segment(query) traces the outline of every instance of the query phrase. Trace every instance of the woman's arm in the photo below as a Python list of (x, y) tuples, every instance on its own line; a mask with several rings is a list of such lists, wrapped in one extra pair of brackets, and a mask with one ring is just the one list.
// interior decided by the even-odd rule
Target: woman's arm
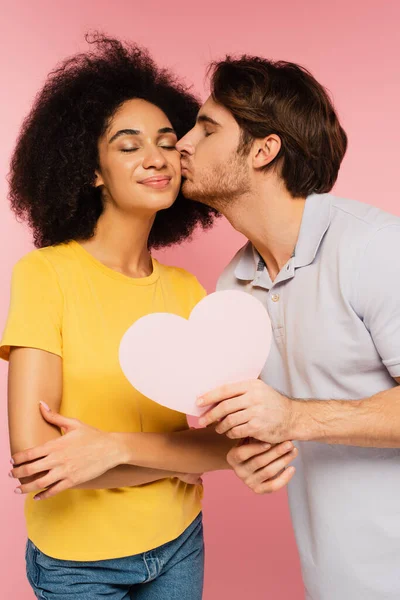
[(129, 465), (120, 465), (108, 471), (98, 478), (85, 482), (74, 487), (74, 489), (110, 489), (124, 487), (134, 487), (143, 485), (167, 478), (177, 478), (186, 483), (194, 485), (201, 482), (201, 474), (190, 474), (178, 473), (148, 468), (137, 467)]
[[(64, 429), (67, 433), (58, 439), (15, 455), (16, 464), (31, 462), (23, 466), (16, 466), (13, 471), (14, 476), (18, 478), (36, 474), (48, 470), (48, 475), (30, 484), (20, 486), (23, 493), (36, 492), (43, 488), (50, 488), (38, 495), (42, 500), (70, 488), (92, 486), (84, 484), (100, 476), (105, 471), (104, 460), (114, 467), (120, 465), (121, 474), (128, 468), (129, 461), (140, 462), (147, 469), (149, 464), (158, 469), (170, 469), (185, 472), (201, 472), (229, 468), (226, 455), (236, 442), (217, 434), (212, 428), (189, 430), (172, 433), (106, 433), (76, 420), (42, 409), (43, 418)], [(269, 445), (260, 442), (252, 444), (251, 452), (246, 458), (250, 464), (262, 462), (265, 481), (262, 476), (258, 484), (265, 484), (268, 480), (276, 479), (282, 470), (282, 456), (288, 452), (284, 444), (276, 450)], [(271, 487), (262, 485), (262, 490), (271, 491), (287, 484), (289, 478), (284, 477)], [(292, 453), (284, 458), (284, 467), (296, 456)]]
[(179, 471), (196, 472), (204, 472), (227, 469), (231, 468), (227, 461), (227, 455), (230, 449), (238, 443), (216, 433), (213, 426), (208, 428), (194, 429), (164, 434), (154, 433), (120, 433), (112, 434), (116, 439), (119, 449), (119, 459), (122, 464), (135, 464), (144, 467), (151, 467), (159, 469), (168, 469), (173, 468)]
[(62, 361), (59, 356), (44, 351), (31, 348), (19, 348), (11, 348), (9, 363), (8, 386), (8, 416), (11, 453), (15, 453), (60, 437), (60, 430), (55, 426), (45, 421), (39, 410), (39, 401), (44, 401), (53, 410), (58, 411), (61, 403), (62, 391)]
[[(46, 421), (39, 410), (39, 401), (45, 402), (54, 411), (58, 411), (61, 405), (62, 391), (62, 359), (55, 354), (32, 348), (16, 347), (11, 350), (9, 362), (8, 391), (8, 406), (10, 445), (12, 455), (61, 437), (59, 427)], [(134, 466), (126, 466), (110, 470), (94, 480), (78, 486), (88, 489), (98, 489), (141, 485), (165, 478), (179, 476), (174, 472), (170, 472)], [(41, 477), (47, 471), (43, 471), (35, 476), (21, 478), (21, 483), (27, 484)]]
[(63, 429), (66, 434), (56, 439), (13, 455), (15, 466), (11, 474), (18, 479), (43, 473), (36, 481), (20, 487), (22, 493), (36, 492), (42, 489), (51, 488), (40, 494), (40, 498), (48, 498), (67, 489), (74, 488), (99, 477), (109, 470), (121, 465), (137, 464), (141, 467), (178, 473), (197, 473), (230, 468), (226, 456), (229, 450), (235, 443), (224, 436), (220, 436), (211, 429), (195, 429), (169, 433), (113, 433), (101, 431), (78, 420), (65, 417), (41, 406), (42, 416), (49, 422)]

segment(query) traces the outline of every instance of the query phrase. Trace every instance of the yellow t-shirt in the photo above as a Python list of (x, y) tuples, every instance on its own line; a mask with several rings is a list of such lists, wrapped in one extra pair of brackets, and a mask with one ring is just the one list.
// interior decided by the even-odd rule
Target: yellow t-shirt
[[(37, 348), (62, 356), (63, 362), (63, 394), (60, 412), (106, 431), (131, 432), (171, 432), (187, 428), (187, 418), (182, 414), (162, 407), (143, 396), (131, 386), (121, 370), (118, 359), (119, 344), (124, 333), (138, 318), (153, 312), (169, 312), (188, 318), (192, 309), (206, 293), (195, 277), (182, 269), (164, 266), (153, 259), (153, 274), (144, 278), (130, 278), (103, 265), (76, 242), (33, 251), (19, 261), (13, 270), (10, 310), (0, 349), (0, 358), (8, 359), (10, 345)], [(29, 494), (25, 506), (29, 539), (44, 553), (58, 559), (91, 561), (129, 556), (151, 550), (178, 537), (191, 523), (201, 510), (202, 487), (184, 484), (176, 479), (166, 479), (142, 486), (105, 490), (70, 490), (38, 503)]]

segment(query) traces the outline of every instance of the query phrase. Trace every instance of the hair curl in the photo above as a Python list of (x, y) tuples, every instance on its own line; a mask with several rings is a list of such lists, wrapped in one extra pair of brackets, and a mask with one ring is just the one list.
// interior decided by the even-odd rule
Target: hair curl
[[(28, 223), (33, 232), (35, 247), (41, 247), (64, 243), (74, 239), (87, 239), (94, 235), (97, 221), (103, 209), (100, 190), (94, 187), (95, 171), (98, 167), (98, 142), (116, 111), (125, 101), (135, 98), (143, 99), (158, 106), (169, 118), (179, 138), (193, 126), (199, 107), (198, 101), (172, 73), (156, 66), (148, 51), (132, 43), (127, 43), (96, 33), (85, 38), (92, 47), (89, 52), (76, 55), (66, 60), (51, 72), (43, 88), (36, 97), (33, 107), (23, 123), (16, 147), (12, 156), (9, 178), (10, 188), (9, 197), (12, 209), (18, 218)], [(211, 226), (217, 213), (207, 206), (185, 199), (180, 192), (173, 206), (157, 213), (149, 238), (149, 248), (159, 248), (183, 241), (191, 235), (197, 225), (207, 228)]]

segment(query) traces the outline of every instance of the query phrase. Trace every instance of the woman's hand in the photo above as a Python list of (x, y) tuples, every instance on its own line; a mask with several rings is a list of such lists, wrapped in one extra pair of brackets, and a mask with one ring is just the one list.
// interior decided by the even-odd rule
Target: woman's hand
[(288, 465), (297, 457), (298, 451), (290, 441), (275, 445), (260, 442), (251, 438), (245, 440), (245, 442), (231, 449), (227, 458), (229, 463), (239, 478), (253, 491), (258, 494), (267, 494), (275, 492), (286, 486), (292, 478), (295, 472), (295, 467)]
[(48, 422), (62, 429), (65, 435), (41, 445), (15, 454), (12, 458), (14, 467), (10, 473), (12, 477), (22, 480), (27, 477), (35, 477), (32, 481), (22, 483), (14, 492), (23, 494), (45, 490), (35, 496), (35, 500), (47, 499), (65, 490), (91, 480), (122, 463), (122, 450), (118, 442), (118, 438), (115, 434), (102, 431), (83, 423), (78, 420), (65, 417), (51, 411), (44, 403), (40, 403), (40, 408), (43, 418)]
[(202, 474), (191, 474), (177, 473), (177, 478), (183, 482), (188, 484), (191, 485), (197, 485), (202, 484)]

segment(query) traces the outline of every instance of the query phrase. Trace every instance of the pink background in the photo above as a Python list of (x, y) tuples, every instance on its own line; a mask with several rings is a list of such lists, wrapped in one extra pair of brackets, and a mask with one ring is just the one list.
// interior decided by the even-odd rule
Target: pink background
[[(338, 0), (334, 3), (319, 0), (276, 2), (249, 2), (236, 4), (222, 0), (195, 2), (172, 0), (162, 2), (125, 0), (44, 0), (3, 2), (0, 26), (2, 46), (0, 61), (1, 144), (0, 149), (0, 223), (1, 263), (0, 328), (4, 325), (8, 304), (8, 288), (12, 266), (18, 258), (31, 249), (29, 234), (10, 214), (6, 200), (7, 187), (5, 179), (9, 158), (21, 121), (49, 70), (63, 57), (84, 48), (83, 35), (88, 30), (97, 28), (115, 36), (136, 41), (149, 47), (156, 59), (186, 77), (204, 97), (204, 69), (209, 60), (230, 53), (251, 53), (305, 64), (331, 90), (350, 141), (349, 147), (336, 189), (337, 194), (371, 203), (400, 215), (398, 183), (400, 126), (398, 111), (400, 103), (399, 35), (400, 5), (396, 0)], [(288, 514), (286, 492), (264, 497), (254, 496), (228, 472), (206, 476), (205, 520), (207, 549), (206, 600), (246, 598), (280, 600), (303, 600), (303, 594), (299, 564)], [(14, 485), (7, 477), (9, 456), (6, 420), (6, 364), (0, 365), (0, 478), (1, 500), (0, 525), (0, 597), (22, 600), (33, 599), (24, 575), (24, 553), (25, 535), (21, 500), (12, 493)], [(226, 223), (222, 223), (210, 233), (197, 238), (193, 243), (163, 254), (161, 259), (192, 270), (211, 292), (218, 275), (243, 240)]]

